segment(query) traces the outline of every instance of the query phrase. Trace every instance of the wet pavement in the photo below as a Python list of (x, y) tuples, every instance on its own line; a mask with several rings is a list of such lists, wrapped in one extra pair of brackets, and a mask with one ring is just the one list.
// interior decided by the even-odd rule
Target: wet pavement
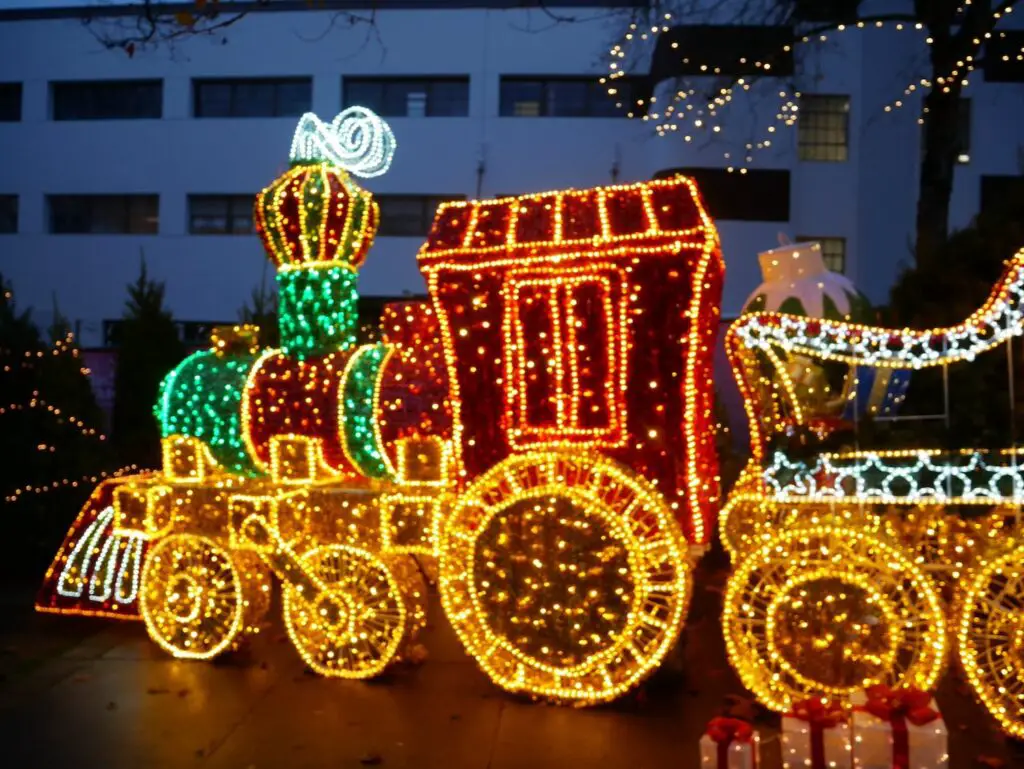
[[(696, 769), (700, 766), (698, 740), (707, 721), (728, 703), (738, 712), (752, 708), (750, 702), (729, 698), (743, 691), (725, 661), (717, 622), (718, 578), (699, 582), (684, 645), (649, 686), (613, 705), (587, 709), (559, 708), (512, 697), (497, 690), (462, 652), (434, 597), (430, 625), (422, 639), (430, 654), (424, 664), (400, 668), (383, 679), (367, 683), (327, 680), (309, 675), (277, 626), (259, 638), (248, 652), (217, 663), (182, 662), (167, 657), (148, 641), (141, 623), (84, 620), (31, 614), (23, 602), (10, 605), (0, 628), (0, 731), (4, 746), (0, 766), (16, 768), (210, 767), (216, 769), (328, 769), (374, 766), (414, 769), (540, 769), (544, 767), (600, 767), (610, 769)], [(996, 733), (991, 722), (950, 678), (939, 695), (951, 734), (951, 768), (981, 766), (978, 756), (990, 759), (989, 768), (1024, 766), (1024, 758)], [(763, 769), (780, 767), (774, 715), (760, 714), (758, 727), (764, 737)]]

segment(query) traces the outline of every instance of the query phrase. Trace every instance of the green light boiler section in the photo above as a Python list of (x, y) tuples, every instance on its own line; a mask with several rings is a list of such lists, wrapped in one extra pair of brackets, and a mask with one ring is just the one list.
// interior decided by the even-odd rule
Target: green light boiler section
[(307, 358), (347, 349), (355, 345), (358, 322), (358, 310), (357, 273), (351, 269), (337, 265), (305, 267), (281, 271), (277, 274), (279, 293), (278, 320), (282, 350), (288, 355), (303, 360)]
[(200, 351), (189, 356), (167, 375), (162, 382), (155, 410), (162, 437), (181, 435), (201, 439), (206, 443), (214, 459), (227, 471), (236, 474), (253, 476), (261, 474), (250, 459), (243, 436), (241, 418), (241, 402), (248, 374), (257, 359), (252, 355), (232, 355), (219, 357), (210, 351)]
[(379, 445), (375, 429), (377, 384), (381, 371), (388, 357), (389, 348), (385, 343), (361, 346), (355, 353), (347, 368), (347, 375), (342, 384), (342, 407), (340, 417), (341, 432), (347, 455), (362, 474), (372, 478), (390, 478), (388, 466), (384, 459), (384, 448)]

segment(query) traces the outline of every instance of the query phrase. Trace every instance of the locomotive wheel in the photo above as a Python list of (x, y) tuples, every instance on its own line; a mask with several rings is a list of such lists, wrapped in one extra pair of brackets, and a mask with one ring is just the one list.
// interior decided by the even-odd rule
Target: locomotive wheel
[(261, 583), (263, 572), (253, 564), (251, 569), (241, 569), (244, 560), (236, 563), (230, 554), (207, 538), (179, 533), (162, 539), (150, 550), (141, 575), (140, 610), (150, 636), (161, 647), (175, 657), (193, 659), (211, 659), (229, 648), (246, 626), (256, 626), (258, 613), (266, 607), (266, 582)]
[(1007, 733), (1019, 739), (1024, 738), (1024, 544), (1011, 548), (984, 559), (977, 572), (969, 575), (965, 592), (962, 598), (958, 627), (959, 657), (968, 679), (981, 700)]
[(780, 711), (788, 710), (793, 702), (815, 695), (847, 700), (852, 693), (874, 683), (902, 684), (930, 690), (943, 670), (946, 641), (946, 618), (937, 590), (910, 555), (883, 536), (863, 528), (827, 522), (784, 530), (758, 549), (742, 557), (728, 583), (724, 600), (723, 627), (729, 659), (746, 687), (767, 707)]
[(323, 676), (358, 679), (374, 677), (397, 659), (424, 623), (426, 590), (420, 573), (412, 559), (403, 555), (375, 555), (364, 549), (346, 545), (331, 545), (312, 549), (303, 555), (302, 561), (310, 576), (324, 588), (311, 594), (292, 584), (285, 584), (283, 612), (288, 633), (300, 655), (310, 668)]
[(785, 526), (795, 518), (794, 505), (783, 502), (776, 502), (766, 497), (762, 490), (752, 487), (749, 491), (744, 489), (738, 481), (737, 488), (729, 496), (728, 500), (719, 513), (719, 535), (722, 543), (733, 563), (747, 553), (771, 538), (773, 532)]
[(607, 459), (585, 454), (539, 452), (510, 457), (476, 480), (458, 501), (441, 534), (440, 590), (445, 611), (467, 649), (493, 681), (506, 690), (586, 703), (611, 700), (625, 692), (656, 668), (679, 635), (691, 591), (684, 542), (676, 520), (654, 487), (631, 471)]

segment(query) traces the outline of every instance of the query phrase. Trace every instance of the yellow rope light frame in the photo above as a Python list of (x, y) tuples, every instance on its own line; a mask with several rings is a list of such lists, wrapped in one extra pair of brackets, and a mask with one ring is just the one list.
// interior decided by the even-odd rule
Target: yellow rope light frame
[[(508, 690), (586, 704), (615, 699), (655, 669), (675, 641), (683, 623), (690, 593), (689, 573), (684, 542), (674, 518), (655, 488), (638, 476), (608, 459), (548, 450), (512, 456), (477, 479), (460, 499), (444, 527), (441, 539), (440, 591), (444, 608), (464, 645), (494, 682)], [(599, 531), (598, 538), (606, 544), (602, 563), (619, 563), (616, 573), (602, 578), (627, 582), (633, 594), (620, 584), (622, 598), (629, 606), (619, 614), (602, 603), (620, 599), (591, 584), (585, 598), (570, 585), (564, 592), (576, 605), (559, 606), (559, 593), (538, 578), (535, 596), (517, 596), (534, 604), (520, 611), (507, 603), (516, 595), (477, 571), (489, 568), (501, 580), (503, 567), (486, 560), (503, 545), (501, 530), (490, 544), (490, 524), (507, 515), (546, 516), (539, 508), (558, 500), (572, 510), (554, 522), (564, 530)], [(531, 631), (528, 626), (542, 621), (543, 612), (562, 612), (569, 622), (584, 600), (603, 602), (594, 610), (611, 625), (610, 640), (599, 642), (596, 652), (580, 651), (575, 664), (551, 664), (547, 646), (538, 651), (526, 651), (521, 647), (542, 644), (544, 630)], [(540, 574), (573, 572), (584, 554), (566, 548), (564, 557), (546, 565), (538, 556), (528, 565)], [(523, 624), (525, 636), (513, 638), (494, 628), (494, 623)], [(590, 643), (580, 623), (577, 636), (567, 629), (556, 641)], [(543, 525), (548, 536), (554, 530), (548, 520)], [(490, 606), (506, 606), (496, 615)], [(516, 558), (529, 557), (515, 548)]]

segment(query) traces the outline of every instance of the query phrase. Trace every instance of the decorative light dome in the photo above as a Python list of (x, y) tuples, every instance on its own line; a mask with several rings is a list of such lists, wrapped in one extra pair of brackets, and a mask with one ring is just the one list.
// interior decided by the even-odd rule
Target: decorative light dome
[(268, 253), (279, 269), (333, 265), (356, 269), (364, 260), (379, 225), (379, 210), (371, 194), (354, 182), (349, 174), (367, 177), (382, 175), (389, 168), (396, 146), (395, 138), (389, 126), (373, 112), (362, 107), (351, 107), (341, 112), (329, 125), (310, 112), (302, 116), (293, 139), (290, 156), (292, 167), (256, 196), (255, 212), (257, 229)]

